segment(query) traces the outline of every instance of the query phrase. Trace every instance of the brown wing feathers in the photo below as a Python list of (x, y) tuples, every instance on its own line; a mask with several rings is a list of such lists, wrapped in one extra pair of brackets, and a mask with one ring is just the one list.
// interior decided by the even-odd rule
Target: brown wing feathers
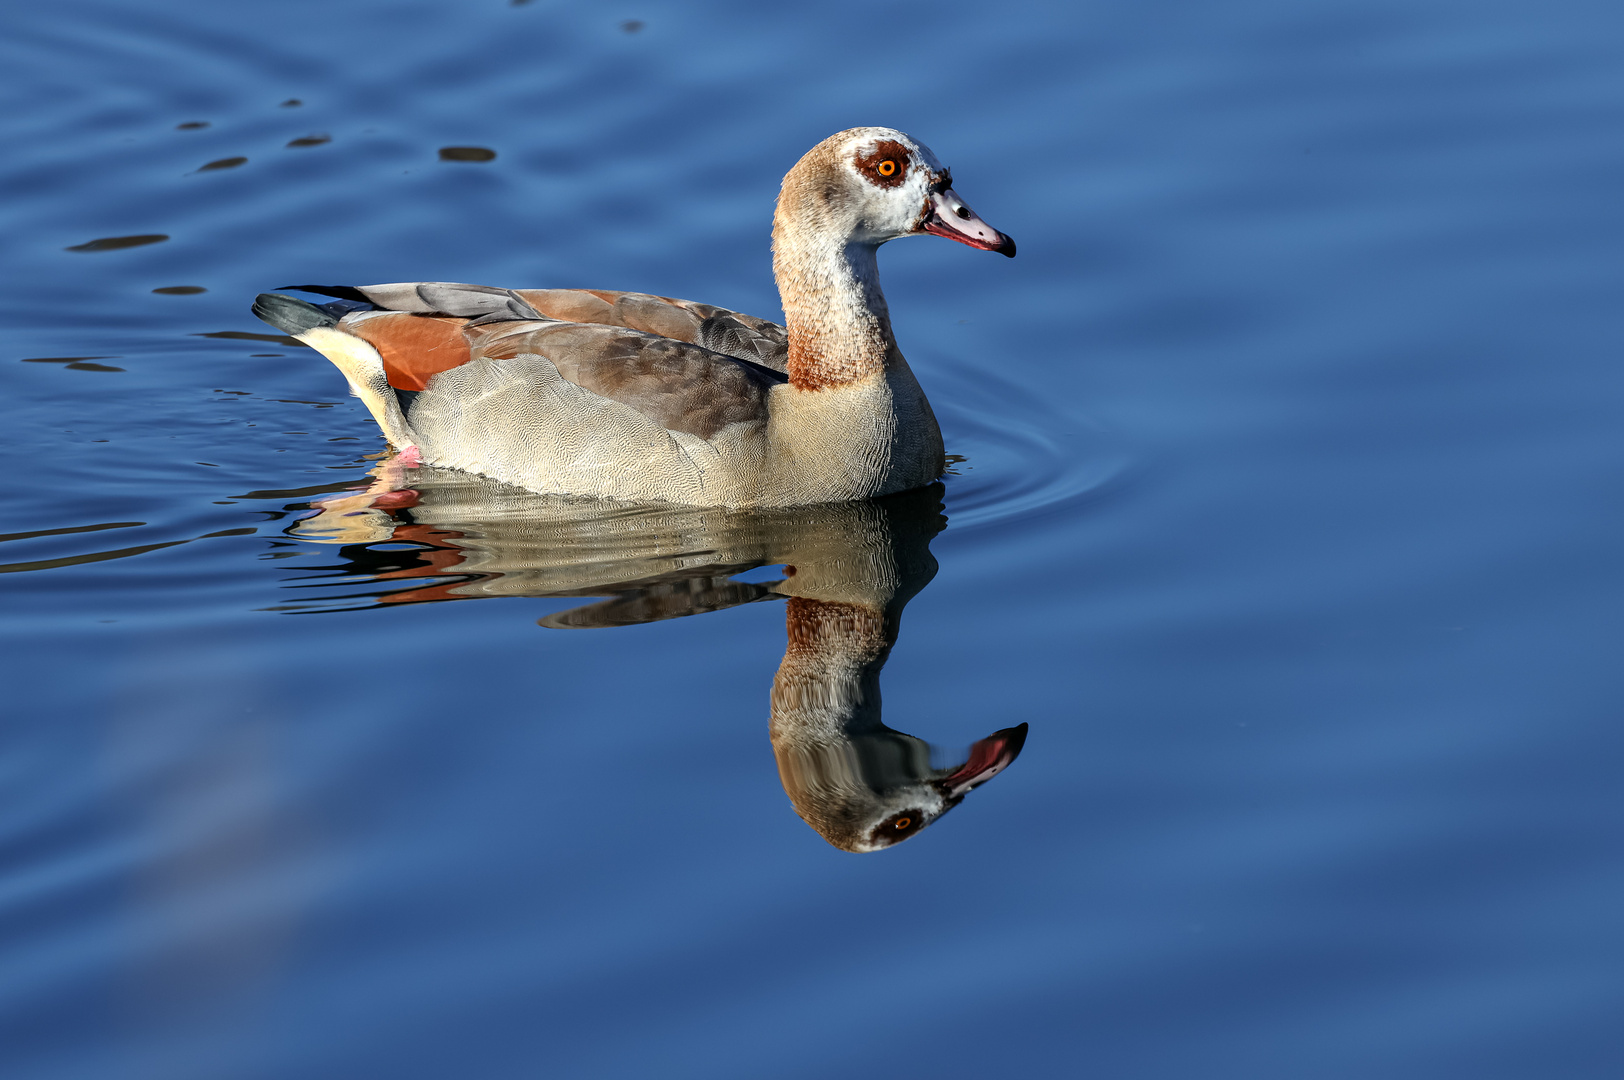
[(579, 289), (513, 290), (432, 281), (357, 287), (302, 287), (309, 291), (376, 306), (344, 317), (339, 326), (373, 345), (381, 355), (388, 384), (400, 391), (424, 391), (431, 377), (479, 358), (510, 359), (526, 353), (547, 357), (565, 379), (594, 393), (632, 407), (668, 429), (708, 438), (727, 425), (764, 416), (766, 391), (783, 377), (786, 337), (783, 327), (713, 306), (639, 293)]
[(667, 429), (709, 438), (728, 424), (764, 418), (766, 394), (778, 380), (751, 365), (737, 362), (688, 343), (646, 333), (627, 333), (610, 326), (561, 322), (540, 323), (528, 322), (468, 329), (477, 355), (499, 360), (530, 354), (547, 357), (566, 380), (593, 393), (631, 407)]

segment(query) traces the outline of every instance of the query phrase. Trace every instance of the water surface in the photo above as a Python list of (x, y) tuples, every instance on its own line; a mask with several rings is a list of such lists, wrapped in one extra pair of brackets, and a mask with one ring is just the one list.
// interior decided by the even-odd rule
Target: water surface
[[(0, 736), (0, 1062), (27, 1078), (938, 1076), (1614, 1078), (1624, 1066), (1621, 692), (1624, 276), (1624, 16), (1599, 2), (898, 5), (447, 3), (67, 3), (0, 14), (4, 301), (0, 613), (8, 708)], [(376, 429), (327, 363), (247, 315), (253, 294), (290, 283), (431, 280), (646, 290), (778, 318), (766, 244), (777, 179), (816, 140), (860, 123), (900, 126), (933, 147), (979, 214), (1020, 241), (1014, 262), (927, 239), (888, 246), (880, 261), (899, 339), (962, 460), (938, 491), (784, 522), (690, 513), (572, 518), (449, 476), (390, 477)], [(825, 811), (903, 790), (942, 797), (997, 765), (1001, 774), (884, 852), (841, 851)], [(799, 639), (815, 702), (867, 687), (847, 744), (786, 742), (786, 648)]]

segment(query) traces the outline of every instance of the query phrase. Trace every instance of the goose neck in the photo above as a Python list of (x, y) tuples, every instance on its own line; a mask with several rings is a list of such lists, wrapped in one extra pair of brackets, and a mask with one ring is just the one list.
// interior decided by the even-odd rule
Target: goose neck
[(786, 614), (788, 644), (771, 693), (771, 728), (774, 741), (779, 744), (842, 742), (854, 733), (881, 727), (878, 677), (896, 636), (883, 611), (861, 604), (822, 601), (795, 596), (789, 599)]
[(847, 241), (803, 243), (783, 236), (774, 239), (775, 271), (785, 311), (789, 342), (788, 369), (791, 384), (801, 390), (822, 390), (849, 384), (883, 371), (895, 347), (888, 308), (877, 277), (877, 244)]

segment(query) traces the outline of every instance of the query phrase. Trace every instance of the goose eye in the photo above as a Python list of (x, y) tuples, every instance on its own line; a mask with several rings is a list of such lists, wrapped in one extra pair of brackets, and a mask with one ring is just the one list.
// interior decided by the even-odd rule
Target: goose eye
[(888, 846), (906, 839), (925, 826), (924, 812), (918, 809), (903, 811), (875, 825), (869, 835), (869, 843), (879, 846)]
[(894, 140), (881, 140), (871, 148), (853, 157), (850, 164), (869, 182), (883, 189), (894, 188), (903, 184), (909, 172), (911, 163), (911, 152), (908, 147)]

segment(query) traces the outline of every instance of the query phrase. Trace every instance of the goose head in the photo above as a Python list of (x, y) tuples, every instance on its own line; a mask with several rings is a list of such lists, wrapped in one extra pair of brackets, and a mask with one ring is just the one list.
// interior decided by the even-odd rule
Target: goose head
[(847, 244), (874, 246), (906, 236), (936, 235), (1013, 258), (1017, 250), (1014, 241), (979, 218), (953, 189), (951, 171), (923, 144), (895, 128), (865, 127), (846, 130), (827, 138), (809, 151), (785, 177), (774, 222), (775, 245), (803, 243), (808, 233)]

